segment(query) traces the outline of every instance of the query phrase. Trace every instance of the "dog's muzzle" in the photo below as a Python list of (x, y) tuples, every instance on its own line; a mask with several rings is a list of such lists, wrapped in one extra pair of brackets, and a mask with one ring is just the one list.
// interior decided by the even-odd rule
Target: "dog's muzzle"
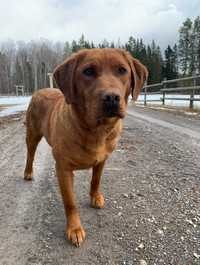
[(103, 113), (105, 117), (120, 117), (121, 119), (120, 108), (121, 110), (120, 106), (121, 96), (120, 92), (111, 90), (108, 90), (104, 91), (102, 98), (103, 109)]

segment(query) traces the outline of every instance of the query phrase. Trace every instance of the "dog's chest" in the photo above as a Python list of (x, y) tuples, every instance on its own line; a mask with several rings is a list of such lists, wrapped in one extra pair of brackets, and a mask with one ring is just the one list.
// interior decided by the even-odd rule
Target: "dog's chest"
[(78, 153), (74, 154), (72, 158), (72, 152), (71, 155), (71, 165), (73, 166), (73, 170), (78, 169), (87, 169), (92, 167), (106, 160), (110, 155), (114, 149), (115, 147), (115, 145), (106, 145), (106, 143), (99, 145), (93, 145), (92, 148), (90, 144), (88, 147), (86, 143), (84, 146), (79, 146), (78, 151)]
[(53, 153), (56, 160), (60, 160), (61, 159), (68, 169), (71, 170), (88, 169), (102, 162), (107, 160), (107, 159), (115, 148), (117, 143), (118, 135), (120, 130), (119, 126), (116, 128), (111, 128), (109, 131), (106, 127), (107, 130), (95, 131), (82, 131), (73, 126), (68, 126), (65, 131), (65, 135), (61, 135), (64, 137), (57, 138), (53, 138), (57, 140), (53, 143)]

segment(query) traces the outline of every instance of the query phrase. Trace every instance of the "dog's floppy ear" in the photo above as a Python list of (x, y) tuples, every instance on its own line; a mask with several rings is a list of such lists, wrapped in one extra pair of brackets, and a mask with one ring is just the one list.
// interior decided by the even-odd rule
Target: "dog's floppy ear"
[(132, 73), (132, 99), (136, 101), (140, 92), (142, 89), (146, 81), (148, 76), (148, 72), (145, 66), (141, 64), (138, 60), (133, 58), (130, 55), (129, 61)]
[(61, 90), (65, 97), (65, 100), (67, 104), (71, 104), (73, 102), (74, 98), (74, 78), (77, 62), (77, 55), (75, 54), (58, 66), (56, 68), (53, 73), (53, 76), (59, 89)]

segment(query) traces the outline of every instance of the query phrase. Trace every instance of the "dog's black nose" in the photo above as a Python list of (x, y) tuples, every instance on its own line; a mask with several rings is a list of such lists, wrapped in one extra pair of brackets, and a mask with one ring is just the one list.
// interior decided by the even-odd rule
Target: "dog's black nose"
[(108, 91), (110, 90), (106, 91), (103, 94), (103, 102), (105, 106), (113, 108), (111, 107), (115, 107), (119, 105), (121, 97), (120, 93), (115, 91)]

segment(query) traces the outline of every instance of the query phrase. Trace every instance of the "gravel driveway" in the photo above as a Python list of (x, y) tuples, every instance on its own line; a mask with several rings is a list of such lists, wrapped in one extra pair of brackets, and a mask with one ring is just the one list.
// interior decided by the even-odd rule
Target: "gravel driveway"
[(24, 113), (1, 118), (0, 123), (0, 144), (1, 148), (0, 161), (1, 177), (0, 207), (1, 211), (0, 218), (0, 264), (5, 265), (53, 264), (57, 265), (72, 264), (125, 264), (154, 265), (158, 264), (167, 265), (187, 265), (200, 264), (200, 120), (191, 119), (164, 112), (130, 106), (126, 117), (123, 121), (123, 130), (120, 136), (118, 146), (107, 162), (103, 173), (102, 184), (102, 194), (105, 200), (105, 205), (103, 209), (94, 209), (89, 206), (89, 187), (91, 175), (91, 171), (77, 171), (75, 178), (75, 195), (83, 227), (86, 233), (86, 240), (79, 249), (68, 243), (65, 236), (66, 228), (64, 210), (57, 182), (53, 159), (50, 148), (44, 140), (42, 140), (37, 151), (34, 165), (35, 181), (24, 181), (23, 177), (26, 155)]

